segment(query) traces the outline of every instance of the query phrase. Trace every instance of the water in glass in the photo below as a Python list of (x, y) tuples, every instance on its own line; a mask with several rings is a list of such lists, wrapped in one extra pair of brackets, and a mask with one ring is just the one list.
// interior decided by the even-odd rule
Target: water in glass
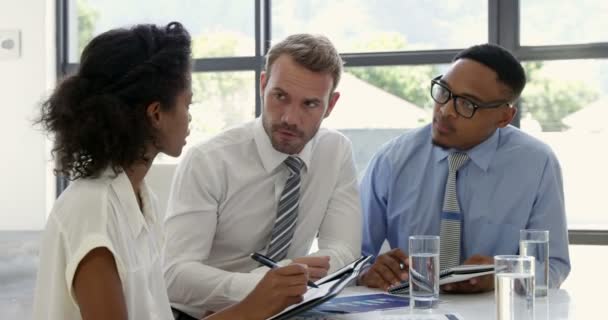
[(439, 297), (439, 284), (437, 280), (439, 271), (439, 254), (417, 254), (410, 256), (410, 273), (409, 277), (410, 285), (410, 304), (415, 308), (433, 308), (438, 301)]
[(497, 317), (498, 320), (519, 320), (534, 319), (534, 276), (530, 274), (506, 273), (501, 273), (496, 275), (496, 286), (495, 295), (496, 293)]
[(522, 240), (520, 243), (520, 254), (526, 256), (531, 256), (535, 258), (535, 271), (536, 285), (535, 292), (536, 296), (546, 296), (548, 287), (549, 259), (549, 247), (548, 241), (528, 240)]

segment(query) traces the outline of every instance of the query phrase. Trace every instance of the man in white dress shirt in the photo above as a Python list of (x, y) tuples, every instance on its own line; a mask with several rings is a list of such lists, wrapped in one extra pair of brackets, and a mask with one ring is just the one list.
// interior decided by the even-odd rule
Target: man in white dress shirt
[[(228, 130), (209, 140), (194, 146), (180, 163), (173, 181), (166, 220), (167, 241), (165, 278), (173, 307), (195, 317), (218, 310), (242, 299), (250, 292), (268, 269), (250, 258), (250, 253), (259, 252), (276, 258), (280, 265), (299, 263), (307, 265), (311, 280), (318, 279), (350, 262), (360, 256), (361, 230), (361, 217), (357, 183), (350, 141), (337, 131), (320, 128), (322, 120), (330, 115), (340, 95), (336, 90), (341, 75), (343, 62), (331, 42), (323, 36), (301, 34), (290, 36), (270, 49), (266, 62), (266, 70), (260, 75), (263, 115), (254, 121)], [(318, 236), (319, 251), (309, 254), (312, 242)]]

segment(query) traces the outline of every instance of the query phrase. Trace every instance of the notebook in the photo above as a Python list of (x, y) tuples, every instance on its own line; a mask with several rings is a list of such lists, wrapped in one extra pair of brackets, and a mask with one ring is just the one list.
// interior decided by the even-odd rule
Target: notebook
[(407, 297), (385, 293), (375, 293), (371, 294), (362, 294), (337, 297), (318, 306), (312, 310), (321, 313), (345, 314), (369, 312), (379, 310), (386, 310), (391, 309), (404, 308), (409, 306), (409, 297)]
[(280, 320), (289, 319), (294, 316), (311, 309), (325, 302), (330, 300), (338, 295), (346, 285), (355, 280), (364, 266), (369, 262), (372, 256), (363, 256), (335, 272), (315, 282), (320, 288), (309, 288), (305, 294), (304, 299), (301, 303), (290, 306), (280, 313), (268, 319), (270, 320)]
[[(442, 285), (450, 283), (464, 281), (476, 277), (495, 273), (495, 265), (461, 265), (444, 270), (440, 272), (440, 279), (439, 284)], [(388, 292), (392, 294), (407, 294), (409, 291), (409, 280), (407, 280), (402, 283), (389, 288)]]

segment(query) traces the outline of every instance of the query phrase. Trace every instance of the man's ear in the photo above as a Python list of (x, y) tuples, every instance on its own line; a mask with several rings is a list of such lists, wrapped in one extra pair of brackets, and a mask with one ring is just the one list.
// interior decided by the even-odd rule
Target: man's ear
[(514, 118), (517, 113), (517, 108), (515, 106), (509, 107), (508, 107), (504, 109), (501, 113), (500, 117), (498, 120), (497, 127), (502, 128), (503, 128), (510, 124), (511, 122)]
[(147, 106), (146, 109), (146, 116), (147, 116), (149, 120), (151, 125), (155, 128), (159, 128), (161, 125), (161, 119), (162, 115), (161, 110), (161, 106), (160, 102), (153, 102)]
[(329, 102), (326, 112), (325, 110), (324, 118), (326, 118), (330, 115), (333, 110), (334, 107), (340, 96), (340, 93), (336, 91), (331, 96), (329, 100)]
[(263, 96), (267, 83), (268, 79), (266, 71), (262, 71), (260, 75), (260, 96)]

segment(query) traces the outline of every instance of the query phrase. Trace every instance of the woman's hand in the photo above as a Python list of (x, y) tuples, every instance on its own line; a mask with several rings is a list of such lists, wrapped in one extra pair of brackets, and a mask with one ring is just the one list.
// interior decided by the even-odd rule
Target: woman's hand
[(303, 300), (303, 295), (307, 290), (307, 282), (309, 278), (307, 265), (299, 264), (293, 264), (283, 267), (269, 270), (266, 274), (254, 289), (237, 307), (239, 310), (239, 319), (263, 320), (283, 310), (290, 305), (298, 303)]

